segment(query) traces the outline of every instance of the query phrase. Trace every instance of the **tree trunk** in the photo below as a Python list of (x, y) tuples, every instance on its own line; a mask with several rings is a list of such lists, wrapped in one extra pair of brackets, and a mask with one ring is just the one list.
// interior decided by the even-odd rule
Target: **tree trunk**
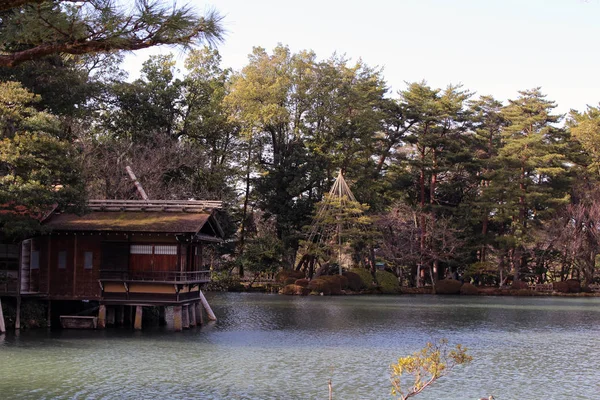
[(482, 229), (483, 243), (481, 247), (479, 261), (481, 262), (485, 262), (486, 260), (487, 246), (487, 235), (489, 219), (487, 212), (486, 213), (483, 218)]
[[(248, 150), (246, 170), (246, 180), (245, 195), (244, 199), (242, 220), (240, 230), (239, 255), (243, 255), (245, 243), (245, 235), (246, 225), (248, 214), (249, 193), (250, 187), (251, 158), (252, 154), (252, 138), (250, 138), (248, 144)], [(244, 276), (244, 270), (242, 264), (239, 267), (239, 276), (242, 277)]]
[[(430, 186), (431, 224), (430, 228), (433, 234), (436, 228), (436, 215), (434, 206), (435, 200), (435, 193), (437, 181), (437, 153), (435, 149), (432, 152), (432, 172)], [(436, 258), (433, 262), (432, 269), (433, 269), (431, 277), (432, 281), (437, 281), (439, 277), (438, 272), (439, 262)], [(430, 246), (435, 246), (435, 243), (430, 243)], [(434, 251), (436, 249), (431, 249)]]
[[(422, 266), (423, 260), (425, 252), (425, 243), (426, 231), (424, 210), (425, 206), (425, 148), (422, 148), (420, 152), (421, 160), (420, 176), (419, 180), (420, 188), (420, 262)], [(418, 276), (417, 279), (421, 279)]]

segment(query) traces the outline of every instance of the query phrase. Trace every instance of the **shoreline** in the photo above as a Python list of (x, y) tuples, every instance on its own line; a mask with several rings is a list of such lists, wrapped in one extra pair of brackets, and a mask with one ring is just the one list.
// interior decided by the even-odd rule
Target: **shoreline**
[[(528, 289), (512, 289), (510, 288), (502, 289), (495, 287), (477, 287), (478, 293), (457, 293), (453, 294), (437, 293), (433, 293), (433, 287), (416, 288), (414, 287), (400, 287), (400, 291), (394, 294), (390, 293), (382, 293), (377, 290), (365, 290), (360, 292), (346, 291), (335, 295), (348, 296), (373, 295), (379, 295), (383, 296), (408, 294), (425, 295), (457, 296), (466, 297), (493, 296), (532, 297), (572, 297), (576, 298), (595, 297), (600, 297), (600, 292), (588, 292), (566, 293), (555, 291), (539, 291)], [(281, 289), (286, 285), (274, 283), (266, 286), (260, 285), (250, 287), (235, 287), (231, 288), (226, 292), (259, 293), (289, 295), (281, 293)], [(307, 294), (311, 296), (316, 294)]]

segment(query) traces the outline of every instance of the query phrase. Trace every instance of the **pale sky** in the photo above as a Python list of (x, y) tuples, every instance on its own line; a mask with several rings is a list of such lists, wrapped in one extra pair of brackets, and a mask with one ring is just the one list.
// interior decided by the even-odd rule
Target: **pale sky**
[[(224, 43), (218, 46), (225, 66), (238, 70), (244, 66), (254, 45), (271, 50), (280, 42), (295, 52), (305, 49), (314, 50), (320, 60), (327, 58), (335, 51), (353, 60), (361, 58), (369, 65), (383, 67), (385, 77), (393, 96), (409, 82), (426, 80), (433, 88), (462, 83), (465, 88), (480, 94), (490, 94), (502, 101), (517, 97), (517, 91), (541, 86), (548, 99), (558, 102), (557, 112), (565, 113), (572, 108), (583, 110), (587, 104), (596, 105), (600, 102), (600, 0), (395, 0), (346, 1), (310, 0), (297, 1), (273, 0), (192, 0), (191, 5), (201, 12), (212, 7), (223, 15), (227, 33)], [(148, 55), (148, 51), (126, 57), (126, 68), (133, 78), (137, 77), (139, 68)], [(185, 55), (174, 49), (160, 49), (162, 53), (175, 52), (182, 65)]]

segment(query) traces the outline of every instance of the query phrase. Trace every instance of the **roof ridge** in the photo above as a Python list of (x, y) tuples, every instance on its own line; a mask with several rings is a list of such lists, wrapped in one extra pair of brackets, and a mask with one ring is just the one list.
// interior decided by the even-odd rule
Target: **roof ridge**
[(154, 211), (177, 212), (204, 212), (209, 210), (222, 208), (222, 202), (214, 200), (89, 200), (87, 205), (90, 210), (95, 211)]

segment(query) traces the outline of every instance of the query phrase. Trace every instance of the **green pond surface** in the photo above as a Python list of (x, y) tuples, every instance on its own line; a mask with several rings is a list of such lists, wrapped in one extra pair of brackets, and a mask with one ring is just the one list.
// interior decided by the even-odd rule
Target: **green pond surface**
[(388, 367), (399, 358), (420, 349), (429, 341), (447, 338), (451, 344), (460, 343), (468, 347), (474, 359), (470, 365), (458, 367), (415, 399), (478, 399), (492, 394), (497, 399), (600, 399), (600, 298), (539, 298), (412, 296), (387, 296), (291, 297), (265, 294), (209, 293), (207, 297), (219, 321), (178, 333), (165, 332), (162, 328), (151, 328), (136, 332), (126, 329), (108, 329), (100, 331), (60, 331), (34, 330), (0, 336), (0, 399), (328, 399), (327, 380), (332, 379), (334, 399), (392, 399)]

